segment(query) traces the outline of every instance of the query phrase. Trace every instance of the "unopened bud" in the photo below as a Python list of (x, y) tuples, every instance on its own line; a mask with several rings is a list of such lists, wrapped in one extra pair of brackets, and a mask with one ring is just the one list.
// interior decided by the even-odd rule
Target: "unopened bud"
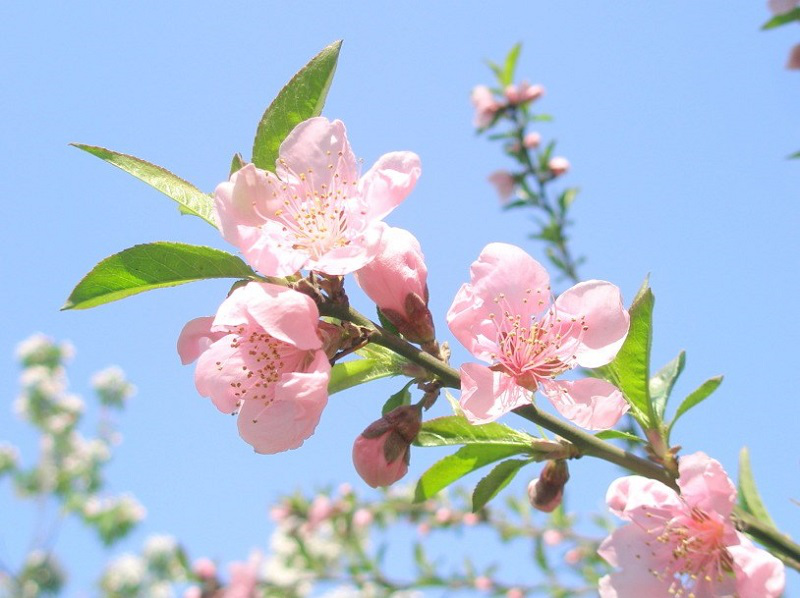
[(488, 178), (489, 182), (495, 187), (501, 202), (506, 202), (512, 195), (514, 191), (516, 183), (514, 177), (509, 171), (499, 170), (490, 174)]
[(422, 424), (419, 409), (413, 406), (400, 406), (366, 428), (355, 441), (353, 448), (353, 460), (355, 468), (364, 481), (373, 488), (391, 485), (407, 473), (410, 460), (410, 445), (416, 437)]
[(790, 52), (789, 58), (787, 62), (786, 68), (793, 70), (800, 70), (800, 44), (794, 46)]
[(419, 242), (408, 230), (386, 226), (383, 232), (377, 255), (371, 262), (355, 273), (356, 282), (376, 304), (387, 319), (409, 340), (416, 343), (427, 343), (434, 340), (435, 334), (432, 316), (428, 308), (427, 270)]
[(530, 132), (524, 136), (523, 143), (524, 147), (528, 149), (534, 149), (540, 146), (541, 140), (541, 135), (537, 132)]
[(528, 493), (530, 504), (538, 510), (549, 513), (561, 504), (564, 488), (569, 478), (569, 473), (566, 461), (562, 460), (552, 460), (547, 462), (539, 477), (531, 481), (528, 487)]
[(540, 85), (531, 85), (527, 82), (523, 82), (518, 85), (510, 85), (505, 88), (504, 93), (509, 103), (513, 105), (525, 104), (537, 99), (543, 95), (545, 89)]
[(474, 88), (471, 94), (471, 101), (475, 109), (474, 125), (481, 130), (491, 124), (497, 113), (503, 106), (498, 102), (490, 88), (484, 85), (479, 85)]
[(560, 176), (564, 174), (568, 171), (570, 167), (570, 163), (567, 159), (563, 157), (558, 156), (550, 159), (548, 163), (548, 167), (554, 176)]

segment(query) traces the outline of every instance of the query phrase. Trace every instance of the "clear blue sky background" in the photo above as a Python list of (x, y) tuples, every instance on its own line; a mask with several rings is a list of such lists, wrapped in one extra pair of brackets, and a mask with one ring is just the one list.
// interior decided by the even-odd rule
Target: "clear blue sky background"
[[(256, 122), (282, 84), (317, 51), (338, 37), (346, 40), (325, 114), (346, 121), (354, 151), (369, 165), (384, 152), (408, 148), (420, 154), (424, 173), (415, 191), (388, 221), (415, 232), (427, 256), (432, 303), (442, 341), (451, 339), (442, 317), (483, 245), (498, 240), (520, 244), (536, 256), (542, 248), (525, 237), (532, 227), (523, 212), (501, 214), (486, 175), (510, 164), (495, 146), (472, 134), (471, 86), (491, 82), (484, 58), (500, 59), (515, 41), (525, 43), (518, 73), (548, 89), (539, 107), (557, 118), (540, 129), (574, 165), (564, 182), (583, 188), (574, 210), (574, 249), (590, 258), (581, 275), (614, 281), (629, 300), (648, 271), (656, 296), (654, 364), (666, 363), (682, 348), (688, 351), (687, 369), (675, 392), (680, 399), (711, 375), (726, 374), (721, 390), (678, 426), (675, 439), (689, 452), (705, 450), (735, 474), (738, 449), (747, 443), (765, 501), (782, 528), (800, 538), (797, 500), (800, 496), (797, 423), (798, 253), (800, 162), (783, 158), (800, 147), (800, 74), (782, 69), (800, 28), (758, 31), (768, 14), (763, 2), (626, 2), (408, 2), (402, 3), (242, 2), (226, 7), (211, 2), (65, 3), (4, 3), (0, 10), (0, 173), (5, 191), (2, 226), (3, 325), (0, 329), (0, 379), (5, 390), (0, 410), (0, 434), (31, 452), (31, 437), (10, 415), (18, 376), (12, 353), (15, 343), (36, 330), (73, 341), (79, 349), (70, 377), (77, 390), (86, 390), (90, 373), (111, 363), (121, 365), (140, 389), (123, 419), (124, 440), (108, 473), (114, 491), (131, 491), (148, 507), (148, 521), (119, 551), (137, 549), (146, 533), (169, 532), (187, 541), (194, 554), (232, 560), (267, 542), (266, 507), (278, 494), (344, 480), (364, 489), (350, 462), (351, 440), (378, 415), (381, 403), (398, 383), (333, 396), (315, 436), (300, 450), (272, 457), (257, 456), (236, 435), (235, 423), (194, 392), (192, 367), (181, 367), (174, 346), (186, 320), (214, 312), (229, 283), (204, 283), (158, 291), (85, 312), (58, 313), (72, 286), (101, 258), (139, 242), (168, 239), (227, 248), (215, 231), (196, 218), (178, 216), (174, 203), (125, 174), (66, 145), (72, 141), (102, 145), (159, 163), (210, 192), (226, 176), (233, 151), (249, 153)], [(69, 595), (86, 592), (108, 554), (68, 524), (58, 547), (75, 574)], [(31, 530), (5, 484), (0, 490), (0, 559), (16, 564)], [(598, 510), (615, 471), (584, 459), (573, 466), (572, 507)], [(417, 450), (409, 480), (437, 456)], [(520, 493), (535, 471), (521, 473), (509, 491)], [(459, 348), (453, 363), (468, 359)]]

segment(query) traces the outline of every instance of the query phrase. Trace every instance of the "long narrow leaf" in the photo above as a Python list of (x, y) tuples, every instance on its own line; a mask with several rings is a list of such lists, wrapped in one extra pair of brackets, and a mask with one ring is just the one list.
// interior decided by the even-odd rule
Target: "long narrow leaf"
[(522, 467), (531, 462), (530, 460), (522, 459), (513, 459), (505, 461), (494, 467), (492, 471), (477, 484), (472, 496), (472, 511), (477, 512), (482, 508), (504, 488), (505, 488), (516, 475)]
[(743, 508), (762, 522), (775, 527), (775, 523), (769, 514), (763, 502), (757, 489), (750, 464), (749, 453), (747, 447), (743, 447), (740, 452), (739, 459), (738, 495)]
[(102, 260), (79, 282), (70, 295), (62, 309), (84, 309), (107, 303), (149, 290), (173, 286), (204, 279), (225, 278), (243, 279), (257, 277), (252, 269), (236, 256), (214, 248), (167, 242), (158, 242), (135, 246)]
[(290, 80), (266, 110), (259, 123), (254, 140), (252, 161), (257, 167), (268, 170), (274, 170), (280, 144), (297, 124), (321, 113), (334, 75), (342, 42), (340, 40), (326, 47), (318, 54)]
[(212, 198), (191, 184), (163, 168), (136, 157), (114, 151), (103, 147), (72, 143), (73, 146), (97, 157), (115, 166), (141, 180), (177, 202), (182, 213), (198, 216), (216, 228), (217, 226), (214, 207)]
[(711, 395), (719, 386), (722, 382), (723, 376), (716, 376), (706, 381), (697, 389), (690, 394), (679, 406), (669, 426), (670, 432), (679, 418), (688, 411)]

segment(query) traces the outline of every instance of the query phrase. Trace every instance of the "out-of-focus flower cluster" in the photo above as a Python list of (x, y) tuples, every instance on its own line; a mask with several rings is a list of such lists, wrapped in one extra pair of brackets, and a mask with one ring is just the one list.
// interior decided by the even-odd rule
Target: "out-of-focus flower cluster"
[(495, 189), (505, 209), (525, 207), (532, 208), (536, 214), (539, 227), (530, 237), (545, 241), (547, 257), (568, 279), (578, 283), (577, 268), (583, 260), (572, 256), (568, 249), (565, 229), (568, 224), (568, 211), (577, 194), (577, 188), (566, 188), (552, 198), (549, 184), (566, 174), (571, 167), (566, 157), (555, 155), (556, 141), (543, 143), (541, 132), (530, 129), (540, 123), (552, 120), (551, 116), (534, 111), (533, 105), (545, 93), (541, 85), (531, 85), (526, 82), (515, 84), (513, 81), (520, 49), (518, 44), (509, 52), (503, 67), (489, 62), (496, 78), (496, 86), (491, 88), (482, 84), (474, 88), (471, 98), (475, 111), (474, 123), (479, 133), (486, 133), (489, 139), (502, 142), (504, 153), (515, 163), (512, 168), (496, 170), (489, 175), (488, 179)]
[[(100, 587), (106, 597), (170, 596), (228, 598), (300, 598), (305, 596), (380, 598), (422, 598), (424, 589), (511, 598), (539, 595), (569, 595), (593, 592), (599, 578), (610, 570), (596, 554), (598, 540), (575, 533), (574, 520), (559, 508), (546, 518), (532, 510), (525, 499), (509, 499), (504, 507), (483, 508), (478, 514), (470, 511), (468, 494), (457, 491), (436, 501), (414, 503), (412, 490), (394, 487), (377, 498), (363, 499), (345, 483), (334, 492), (327, 491), (311, 496), (296, 494), (279, 499), (268, 512), (275, 525), (266, 551), (252, 550), (247, 558), (222, 566), (204, 556), (190, 562), (184, 549), (171, 536), (150, 536), (139, 555), (127, 554), (111, 562), (101, 576)], [(449, 547), (446, 553), (437, 553), (436, 535), (457, 535), (465, 546), (476, 545), (469, 536), (485, 538), (487, 532), (495, 534), (497, 545), (510, 552), (532, 554), (531, 567), (539, 568), (545, 581), (529, 584), (530, 572), (498, 568), (500, 553), (494, 562), (486, 562), (485, 555), (470, 555), (467, 551), (452, 553), (453, 541), (440, 545)], [(403, 533), (412, 535), (414, 570), (399, 564), (409, 559), (387, 540)]]
[(54, 521), (39, 521), (38, 525), (47, 533), (37, 535), (32, 548), (16, 571), (6, 571), (0, 581), (0, 588), (15, 596), (35, 596), (58, 593), (66, 577), (50, 547), (59, 521), (66, 514), (73, 514), (95, 531), (104, 544), (110, 544), (126, 535), (145, 516), (145, 510), (131, 495), (113, 496), (104, 491), (104, 468), (110, 459), (113, 446), (120, 439), (110, 420), (110, 409), (120, 409), (135, 391), (119, 368), (112, 367), (95, 375), (92, 380), (100, 408), (96, 433), (88, 435), (84, 423), (86, 404), (81, 397), (69, 391), (65, 366), (74, 354), (74, 348), (67, 342), (58, 343), (43, 334), (37, 334), (18, 344), (16, 354), (23, 368), (20, 377), (20, 392), (13, 404), (16, 415), (34, 427), (39, 435), (39, 452), (37, 460), (23, 459), (18, 448), (5, 441), (0, 444), (0, 478), (8, 476), (17, 495), (23, 499), (35, 499), (40, 505), (55, 504), (59, 513)]

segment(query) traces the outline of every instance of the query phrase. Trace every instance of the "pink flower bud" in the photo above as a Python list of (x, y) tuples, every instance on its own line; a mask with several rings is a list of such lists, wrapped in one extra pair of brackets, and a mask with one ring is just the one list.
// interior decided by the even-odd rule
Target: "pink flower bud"
[(482, 129), (490, 125), (498, 111), (502, 108), (502, 104), (496, 100), (493, 93), (487, 86), (479, 85), (474, 88), (471, 95), (471, 101), (475, 109), (474, 125), (478, 128)]
[(516, 184), (513, 176), (510, 172), (503, 170), (498, 170), (490, 174), (488, 178), (489, 182), (495, 187), (501, 202), (505, 203), (513, 194)]
[(528, 149), (534, 149), (540, 146), (541, 140), (541, 135), (537, 132), (530, 132), (524, 136), (523, 142), (524, 146)]
[(574, 565), (578, 563), (582, 559), (583, 555), (583, 551), (579, 548), (574, 548), (567, 551), (564, 555), (564, 560), (567, 564)]
[(430, 533), (431, 529), (430, 525), (427, 523), (422, 523), (417, 526), (417, 532), (419, 536), (424, 537), (428, 535)]
[(421, 419), (419, 410), (413, 406), (400, 406), (366, 428), (355, 441), (353, 448), (353, 460), (356, 470), (365, 482), (373, 488), (391, 485), (407, 473), (410, 459), (410, 446), (420, 429)]
[(475, 513), (468, 512), (464, 514), (462, 520), (463, 524), (468, 526), (472, 526), (476, 525), (479, 521), (479, 516)]
[(419, 242), (410, 232), (399, 228), (385, 227), (382, 236), (377, 256), (368, 264), (355, 273), (356, 282), (378, 306), (382, 312), (408, 340), (418, 343), (433, 342), (435, 334), (432, 316), (428, 308), (427, 270)]
[(475, 588), (479, 590), (488, 591), (493, 587), (493, 583), (491, 579), (487, 577), (483, 576), (475, 577), (474, 584)]
[(282, 504), (271, 507), (269, 511), (269, 516), (274, 522), (279, 523), (283, 521), (290, 515), (291, 511), (289, 507), (285, 505)]
[(570, 164), (567, 159), (563, 157), (558, 156), (550, 159), (548, 163), (548, 167), (554, 176), (560, 176), (567, 172), (570, 168)]
[(216, 565), (213, 561), (204, 557), (196, 559), (192, 566), (192, 570), (195, 575), (202, 580), (210, 580), (216, 577), (217, 570)]
[(555, 546), (559, 544), (563, 539), (563, 534), (557, 530), (552, 529), (548, 529), (543, 532), (542, 538), (545, 544), (549, 546)]
[(551, 512), (561, 504), (564, 487), (569, 479), (569, 473), (566, 461), (562, 460), (552, 460), (547, 462), (539, 478), (532, 480), (528, 487), (528, 494), (530, 503), (534, 508), (547, 513)]
[(334, 504), (327, 495), (319, 495), (314, 498), (309, 508), (307, 521), (309, 529), (314, 529), (334, 514), (336, 509)]
[(441, 524), (444, 524), (449, 522), (452, 516), (452, 511), (446, 507), (442, 507), (437, 509), (434, 516), (436, 521)]
[(506, 598), (524, 598), (525, 594), (524, 595), (523, 591), (518, 588), (510, 588), (506, 593)]
[(203, 591), (199, 586), (193, 585), (186, 588), (182, 596), (184, 598), (202, 598)]
[(364, 508), (359, 508), (353, 515), (353, 525), (358, 528), (364, 528), (368, 526), (373, 522), (374, 518), (373, 514), (368, 509)]
[(505, 88), (504, 93), (509, 104), (516, 105), (524, 104), (535, 100), (542, 96), (544, 92), (544, 88), (540, 85), (531, 85), (527, 82), (522, 82), (518, 86), (510, 85)]
[(787, 62), (786, 68), (792, 70), (800, 70), (800, 44), (794, 46), (790, 52), (789, 58)]

